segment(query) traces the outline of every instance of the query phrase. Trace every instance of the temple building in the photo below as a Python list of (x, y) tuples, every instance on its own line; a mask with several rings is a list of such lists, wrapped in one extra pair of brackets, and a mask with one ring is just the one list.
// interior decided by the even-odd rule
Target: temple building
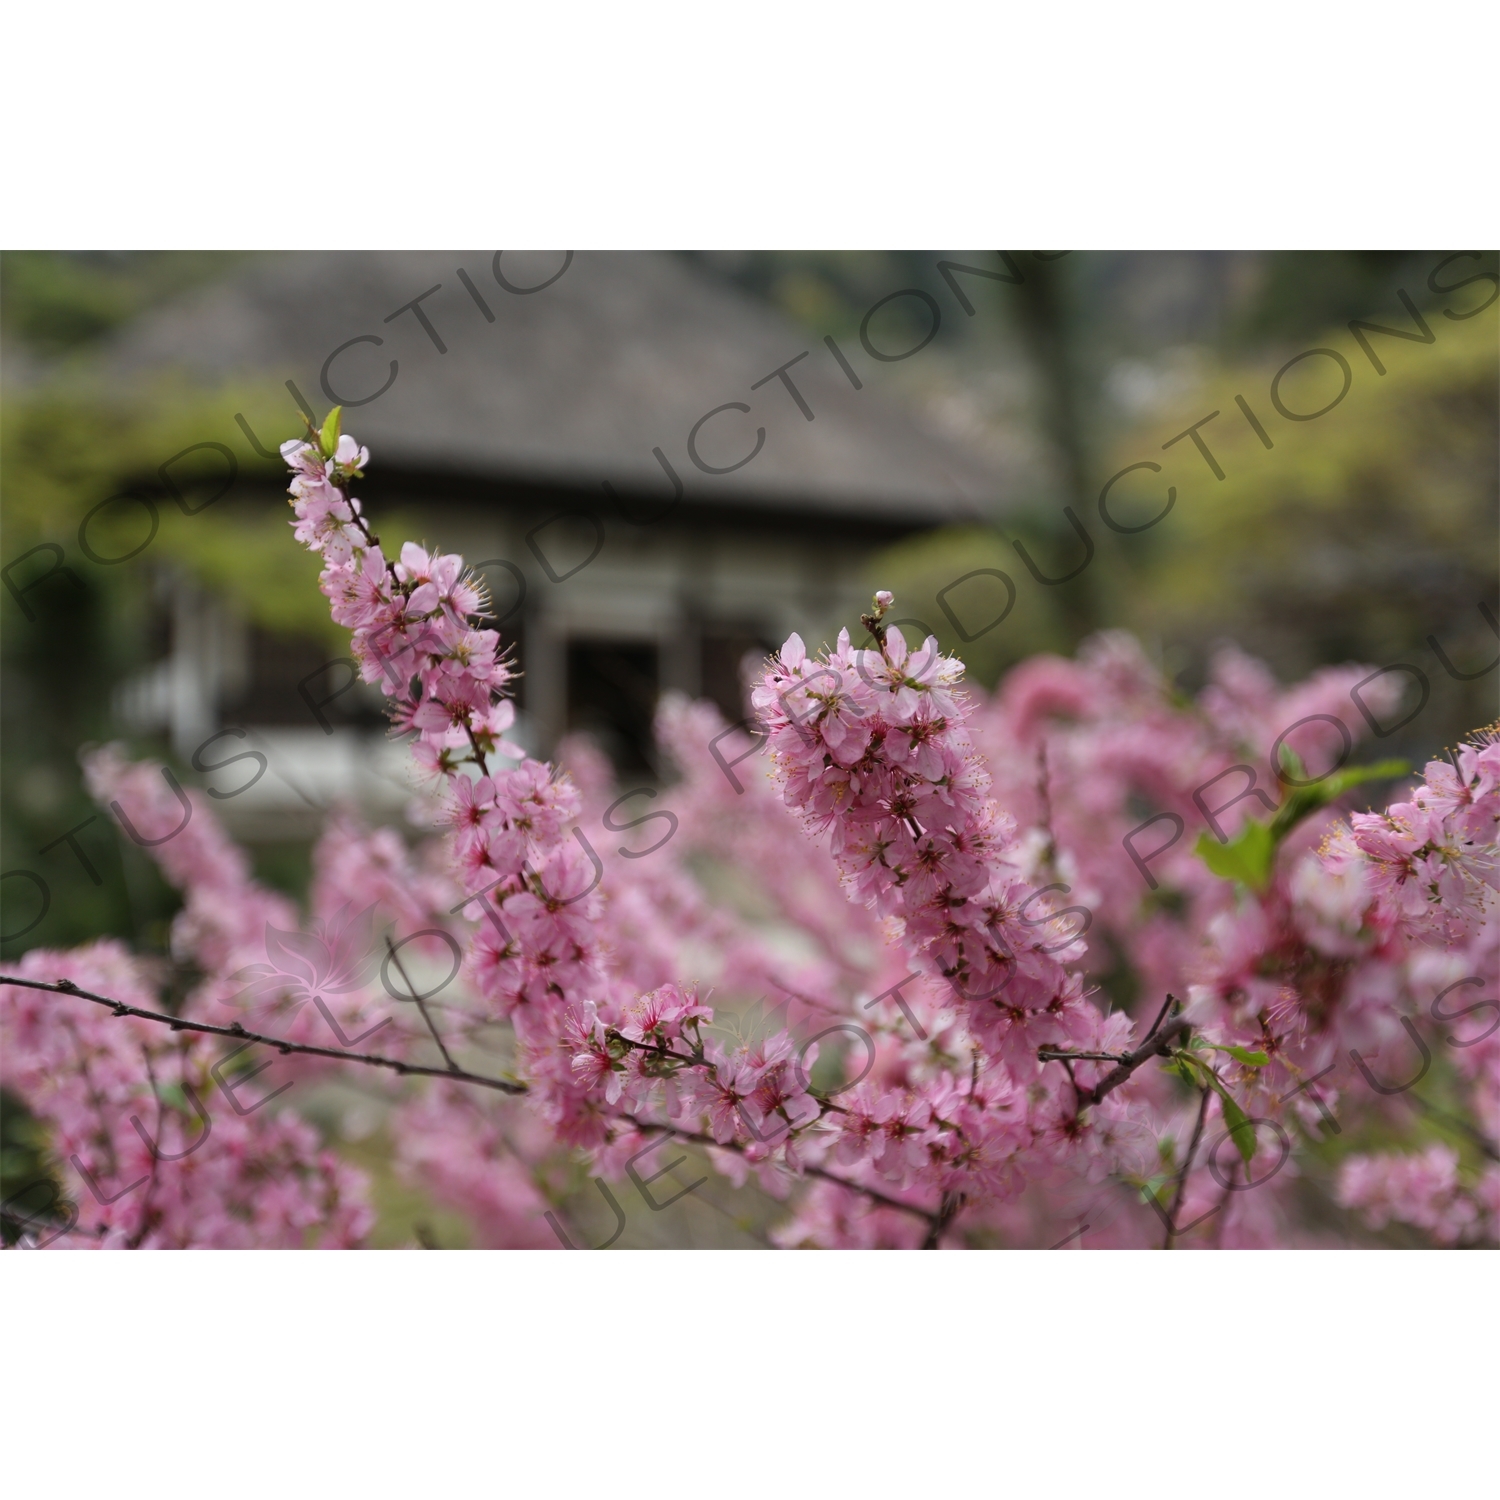
[[(593, 732), (625, 772), (655, 774), (649, 726), (657, 696), (667, 688), (710, 697), (739, 719), (741, 659), (779, 644), (792, 629), (819, 631), (856, 617), (867, 602), (871, 553), (923, 528), (1001, 513), (1015, 484), (993, 461), (938, 430), (890, 388), (889, 366), (908, 357), (910, 323), (870, 321), (857, 339), (820, 338), (682, 256), (654, 253), (324, 252), (263, 257), (130, 325), (106, 356), (115, 378), (137, 380), (171, 372), (209, 385), (244, 379), (267, 384), (319, 415), (340, 402), (347, 426), (375, 455), (361, 493), (374, 514), (421, 518), (421, 539), (483, 567), (501, 630), (520, 662), (520, 738), (543, 755), (569, 730)], [(219, 727), (240, 726), (281, 769), (229, 811), (249, 836), (286, 836), (312, 803), (347, 794), (377, 803), (399, 795), (399, 760), (374, 746), (378, 708), (319, 643), (272, 636), (235, 617), (231, 607), (183, 578), (163, 585), (166, 656), (121, 692), (120, 711), (137, 730), (167, 730), (183, 757)], [(919, 322), (933, 298), (895, 289)]]

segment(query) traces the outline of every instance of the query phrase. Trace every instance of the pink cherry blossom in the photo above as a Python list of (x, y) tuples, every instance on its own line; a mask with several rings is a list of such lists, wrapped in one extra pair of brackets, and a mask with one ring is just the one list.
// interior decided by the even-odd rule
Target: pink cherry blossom
[[(566, 1158), (615, 1181), (668, 1129), (703, 1149), (716, 1172), (786, 1203), (775, 1243), (836, 1246), (1053, 1245), (1086, 1222), (1091, 1245), (1327, 1243), (1298, 1215), (1308, 1153), (1366, 1124), (1407, 1145), (1345, 1157), (1333, 1190), (1351, 1236), (1407, 1229), (1440, 1245), (1493, 1243), (1500, 1229), (1500, 1026), (1499, 746), (1482, 731), (1380, 813), (1325, 807), (1276, 832), (1258, 875), (1222, 876), (1198, 851), (1198, 833), (1221, 844), (1291, 808), (1292, 761), (1268, 759), (1299, 720), (1364, 733), (1348, 693), (1390, 707), (1367, 667), (1330, 667), (1288, 690), (1243, 652), (1219, 651), (1199, 699), (1188, 703), (1129, 636), (1106, 631), (1068, 661), (1043, 656), (1018, 667), (992, 696), (965, 685), (963, 663), (882, 623), (895, 599), (881, 590), (862, 623), (870, 638), (812, 652), (796, 633), (748, 684), (756, 726), (729, 726), (714, 707), (668, 695), (658, 707), (657, 741), (679, 776), (668, 788), (619, 788), (598, 750), (572, 740), (550, 767), (517, 746), (509, 643), (485, 622), (486, 591), (459, 556), (407, 541), (389, 561), (351, 490), (371, 456), (345, 433), (329, 458), (311, 441), (285, 444), (295, 537), (321, 558), (320, 587), (366, 683), (378, 683), (424, 783), (404, 833), (334, 813), (317, 845), (308, 914), (258, 882), (204, 800), (166, 769), (107, 746), (84, 757), (88, 788), (183, 898), (170, 932), (179, 1017), (223, 1025), (241, 1014), (320, 1055), (275, 1058), (277, 1083), (328, 1077), (355, 1035), (405, 1069), (445, 1057), (436, 1080), (373, 1076), (404, 1175), (466, 1218), (477, 1244), (553, 1245), (557, 1181)], [(214, 1107), (212, 1130), (192, 1145), (226, 1051), (220, 1040), (13, 985), (3, 991), (1, 1076), (47, 1128), (71, 1213), (40, 1215), (27, 1242), (118, 1246), (355, 1244), (370, 1232), (362, 1185), (287, 1099), (243, 1115)], [(70, 954), (26, 953), (18, 977), (73, 983), (147, 1010), (166, 973), (104, 941)], [(1421, 1092), (1436, 1047), (1464, 1144), (1432, 1138)], [(419, 1004), (398, 956), (419, 967), (424, 944), (457, 955), (450, 976)], [(500, 1071), (472, 1089), (454, 1054)], [(1255, 1151), (1243, 1158), (1235, 1112), (1255, 1121)], [(1166, 822), (1181, 836), (1131, 843)]]

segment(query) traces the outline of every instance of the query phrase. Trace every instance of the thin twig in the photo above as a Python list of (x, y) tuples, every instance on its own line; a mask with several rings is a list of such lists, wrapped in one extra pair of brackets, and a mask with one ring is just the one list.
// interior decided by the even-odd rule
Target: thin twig
[(139, 1248), (151, 1226), (152, 1196), (157, 1185), (161, 1156), (161, 1143), (164, 1137), (165, 1102), (161, 1095), (149, 1054), (142, 1045), (141, 1052), (152, 1094), (156, 1104), (156, 1118), (155, 1122), (156, 1144), (151, 1150), (151, 1166), (145, 1193), (139, 1203), (139, 1218), (135, 1233), (127, 1240), (126, 1248), (132, 1250)]
[(174, 1031), (192, 1031), (275, 1047), (284, 1055), (308, 1055), (390, 1069), (399, 1075), (427, 1076), (454, 1079), (514, 1095), (529, 1093), (528, 1085), (472, 1073), (464, 1069), (435, 1068), (376, 1054), (361, 1053), (294, 1042), (287, 1039), (250, 1031), (238, 1022), (225, 1026), (193, 1021), (133, 1006), (83, 990), (70, 981), (45, 982), (0, 975), (0, 986), (12, 985), (74, 996), (108, 1007), (117, 1016), (131, 1016), (169, 1026)]
[(813, 1176), (843, 1188), (863, 1195), (882, 1205), (914, 1215), (931, 1223), (937, 1217), (934, 1213), (919, 1206), (901, 1201), (878, 1190), (842, 1177), (816, 1166), (806, 1166), (802, 1169), (806, 1175)]
[(713, 1067), (704, 1056), (684, 1056), (673, 1051), (662, 1042), (647, 1043), (635, 1041), (611, 1026), (607, 1033), (632, 1049), (642, 1051), (657, 1058), (692, 1066)]
[(1167, 1220), (1166, 1234), (1163, 1245), (1164, 1250), (1172, 1249), (1176, 1233), (1177, 1215), (1185, 1195), (1186, 1183), (1196, 1151), (1202, 1137), (1211, 1090), (1206, 1086), (1202, 1089), (1199, 1108), (1184, 1160), (1178, 1174), (1175, 1192)]
[[(1192, 1025), (1182, 1017), (1176, 1017), (1158, 1032), (1154, 1032), (1141, 1047), (1123, 1057), (1115, 1068), (1091, 1089), (1079, 1090), (1079, 1107), (1098, 1104), (1103, 1098), (1126, 1081), (1144, 1063), (1169, 1051), (1178, 1038), (1186, 1034)], [(1052, 1052), (1056, 1049), (1040, 1049), (1039, 1056), (1044, 1052)], [(1066, 1056), (1056, 1059), (1067, 1061)]]
[(928, 1233), (921, 1248), (925, 1250), (934, 1250), (939, 1248), (939, 1242), (964, 1202), (962, 1193), (944, 1192), (938, 1213), (931, 1217)]
[(451, 1074), (459, 1071), (457, 1065), (445, 1045), (425, 1005), (425, 998), (419, 995), (399, 956), (388, 935), (384, 938), (390, 958), (394, 961), (403, 979), (408, 985), (409, 993), (407, 997), (414, 1001), (428, 1028)]
[(1175, 998), (1172, 994), (1168, 993), (1157, 1015), (1147, 1033), (1145, 1039), (1149, 1039), (1154, 1036), (1170, 1008), (1175, 1003)]
[[(913, 1204), (907, 1203), (886, 1194), (877, 1189), (846, 1179), (817, 1166), (805, 1165), (802, 1169), (804, 1175), (815, 1177), (843, 1188), (863, 1195), (884, 1206), (904, 1211), (931, 1223), (937, 1218), (937, 1214)], [(621, 1117), (644, 1129), (667, 1132), (682, 1140), (707, 1147), (743, 1152), (744, 1147), (735, 1142), (723, 1143), (704, 1133), (686, 1131), (674, 1126), (639, 1119), (633, 1116), (626, 1115)]]
[(1227, 1216), (1223, 1211), (1226, 1207), (1235, 1189), (1236, 1181), (1240, 1168), (1240, 1160), (1237, 1154), (1230, 1164), (1228, 1176), (1215, 1209), (1210, 1211), (1219, 1214), (1214, 1231), (1214, 1249), (1223, 1249), (1223, 1240)]
[[(629, 1048), (663, 1060), (674, 1062), (687, 1066), (700, 1066), (716, 1072), (716, 1065), (704, 1055), (685, 1056), (672, 1050), (663, 1042), (637, 1042), (612, 1027), (608, 1030), (608, 1036), (622, 1043)], [(847, 1115), (847, 1110), (835, 1104), (827, 1097), (808, 1087), (807, 1093), (819, 1102), (823, 1113), (833, 1112)]]
[(76, 1029), (69, 1018), (63, 1017), (63, 1023), (70, 1036), (84, 1082), (99, 1125), (96, 1138), (103, 1146), (107, 1161), (106, 1171), (112, 1176), (118, 1172), (118, 1162), (112, 1136), (104, 1125), (106, 1106), (89, 1069), (86, 1055)]
[(1056, 1059), (1061, 1061), (1067, 1075), (1075, 1097), (1075, 1114), (1084, 1107), (1083, 1092), (1080, 1088), (1070, 1059), (1066, 1054)]

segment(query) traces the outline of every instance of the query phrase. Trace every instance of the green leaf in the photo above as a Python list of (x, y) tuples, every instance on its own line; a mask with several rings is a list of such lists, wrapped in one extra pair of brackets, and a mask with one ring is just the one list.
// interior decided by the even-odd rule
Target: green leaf
[(1221, 844), (1206, 833), (1200, 834), (1194, 849), (1212, 873), (1224, 878), (1236, 880), (1257, 892), (1263, 892), (1269, 884), (1277, 843), (1268, 825), (1250, 819), (1233, 839), (1226, 844)]
[(1237, 1045), (1206, 1043), (1205, 1045), (1215, 1050), (1226, 1053), (1247, 1066), (1262, 1067), (1269, 1063), (1269, 1057), (1265, 1052), (1248, 1049)]
[(321, 429), (319, 440), (320, 451), (325, 459), (332, 458), (337, 449), (341, 431), (342, 406), (334, 406), (328, 414)]
[(1253, 1162), (1257, 1147), (1255, 1127), (1216, 1074), (1208, 1071), (1208, 1081), (1219, 1095), (1223, 1117), (1229, 1134), (1247, 1167)]
[(1331, 789), (1328, 801), (1341, 795), (1350, 789), (1365, 782), (1397, 778), (1410, 774), (1411, 766), (1406, 760), (1394, 758), (1363, 766), (1349, 767), (1325, 778), (1323, 784)]
[[(1304, 818), (1335, 800), (1353, 787), (1369, 781), (1390, 779), (1405, 775), (1411, 770), (1408, 762), (1398, 759), (1390, 759), (1369, 765), (1350, 767), (1321, 778), (1312, 785), (1293, 787), (1271, 823), (1271, 832), (1278, 843)], [(1303, 767), (1295, 755), (1284, 745), (1282, 749), (1283, 768), (1292, 776), (1302, 780)]]
[(1200, 1086), (1201, 1080), (1196, 1069), (1190, 1065), (1186, 1057), (1179, 1057), (1166, 1065), (1168, 1071), (1173, 1072), (1191, 1087), (1196, 1088)]
[[(1236, 881), (1261, 894), (1269, 886), (1278, 846), (1291, 830), (1306, 817), (1337, 799), (1351, 788), (1365, 782), (1394, 778), (1409, 773), (1409, 762), (1393, 759), (1365, 766), (1350, 767), (1319, 779), (1314, 785), (1292, 788), (1269, 824), (1248, 820), (1234, 839), (1223, 845), (1206, 833), (1200, 834), (1194, 849), (1213, 874)], [(1284, 770), (1299, 779), (1304, 768), (1296, 755), (1284, 746), (1281, 752)]]
[(1156, 1199), (1160, 1190), (1173, 1180), (1173, 1174), (1156, 1174), (1138, 1183), (1138, 1189), (1141, 1193), (1143, 1202), (1152, 1199)]
[(1305, 774), (1305, 767), (1299, 756), (1293, 751), (1289, 745), (1283, 744), (1280, 749), (1281, 770), (1287, 774), (1289, 780), (1296, 782), (1303, 782), (1308, 780)]
[(182, 1087), (178, 1083), (157, 1084), (156, 1092), (158, 1096), (167, 1106), (185, 1114), (190, 1112), (190, 1104)]

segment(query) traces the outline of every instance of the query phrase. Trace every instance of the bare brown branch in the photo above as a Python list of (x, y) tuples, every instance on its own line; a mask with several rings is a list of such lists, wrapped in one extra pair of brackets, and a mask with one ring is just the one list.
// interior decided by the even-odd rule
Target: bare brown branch
[(530, 1092), (525, 1084), (473, 1073), (465, 1069), (431, 1067), (381, 1055), (356, 1052), (301, 1043), (248, 1030), (238, 1022), (225, 1026), (191, 1020), (134, 1006), (83, 990), (69, 981), (45, 982), (0, 975), (0, 985), (11, 985), (73, 996), (107, 1007), (117, 1016), (130, 1016), (165, 1025), (175, 1032), (187, 1031), (230, 1038), (276, 1048), (281, 1054), (315, 1056), (388, 1069), (401, 1076), (433, 1076), (461, 1081), (513, 1095), (521, 1095)]
[[(1140, 1048), (1123, 1056), (1114, 1069), (1090, 1089), (1079, 1089), (1079, 1107), (1097, 1104), (1112, 1091), (1128, 1080), (1137, 1069), (1147, 1062), (1170, 1051), (1175, 1043), (1191, 1030), (1191, 1024), (1180, 1015), (1149, 1036)], [(1077, 1058), (1095, 1059), (1100, 1054), (1080, 1054), (1045, 1048), (1038, 1051), (1040, 1060), (1070, 1062)]]

